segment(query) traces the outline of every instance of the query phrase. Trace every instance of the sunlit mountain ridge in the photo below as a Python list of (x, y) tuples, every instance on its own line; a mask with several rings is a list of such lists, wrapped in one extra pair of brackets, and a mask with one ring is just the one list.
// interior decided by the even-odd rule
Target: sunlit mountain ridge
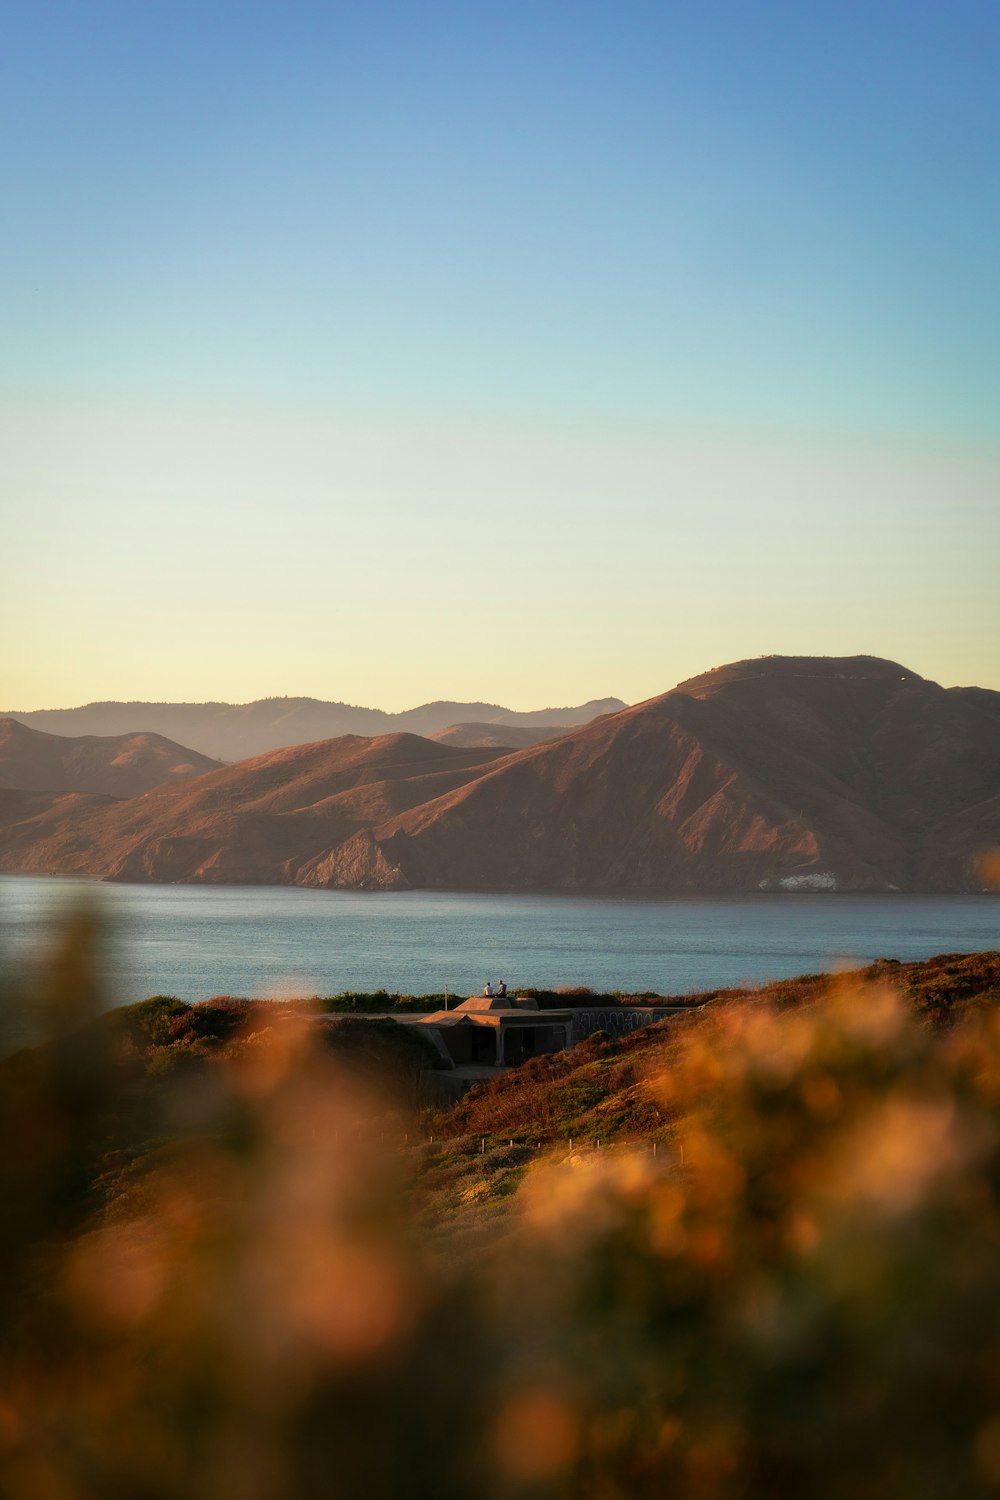
[(988, 884), (983, 861), (1000, 843), (1000, 694), (974, 688), (945, 689), (892, 662), (870, 657), (824, 658), (772, 657), (721, 667), (662, 695), (526, 748), (457, 747), (412, 734), (343, 736), (276, 750), (125, 801), (11, 790), (0, 795), (0, 868), (10, 871), (77, 872), (130, 881), (289, 884), (333, 888), (708, 893), (784, 890), (971, 891)]

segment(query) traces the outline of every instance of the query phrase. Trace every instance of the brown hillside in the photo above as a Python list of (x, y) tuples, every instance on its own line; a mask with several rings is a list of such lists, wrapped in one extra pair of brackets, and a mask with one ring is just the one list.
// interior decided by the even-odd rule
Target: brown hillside
[(668, 693), (502, 762), (474, 781), (376, 831), (385, 854), (414, 885), (446, 884), (462, 888), (627, 889), (669, 892), (755, 890), (806, 882), (841, 889), (959, 890), (980, 888), (976, 857), (983, 848), (1000, 843), (1000, 726), (994, 709), (1000, 695), (944, 689), (893, 663), (868, 658), (826, 659), (779, 658), (736, 664), (702, 676)]
[(125, 798), (139, 795), (162, 783), (199, 776), (218, 767), (218, 762), (154, 733), (134, 733), (125, 735), (68, 737), (46, 733), (9, 718), (0, 718), (0, 787), (27, 791), (82, 792)]
[(945, 1029), (980, 1009), (994, 1008), (1000, 1000), (1000, 951), (941, 955), (924, 961), (903, 963), (882, 959), (849, 976), (817, 974), (776, 981), (760, 987), (741, 987), (685, 996), (661, 997), (664, 1003), (683, 1003), (691, 1008), (690, 1016), (659, 1022), (612, 1039), (607, 1037), (533, 1059), (478, 1086), (450, 1108), (437, 1111), (430, 1125), (437, 1143), (449, 1137), (537, 1143), (563, 1139), (611, 1141), (622, 1135), (653, 1137), (664, 1129), (654, 1082), (675, 1061), (679, 1040), (712, 1020), (717, 1010), (745, 1006), (758, 1012), (813, 1007), (843, 984), (876, 984), (894, 992), (920, 1021)]
[[(36, 871), (88, 872), (125, 880), (338, 884), (382, 888), (406, 883), (384, 864), (365, 831), (414, 805), (448, 791), (493, 759), (496, 752), (453, 750), (409, 734), (372, 738), (348, 737), (273, 752), (174, 787), (163, 786), (126, 803), (110, 806), (95, 799), (0, 799), (0, 868)], [(332, 852), (341, 850), (351, 878), (346, 881), (329, 862)]]
[(339, 887), (645, 891), (662, 894), (797, 889), (961, 891), (982, 888), (979, 855), (1000, 841), (1000, 695), (975, 689), (945, 690), (893, 662), (861, 658), (772, 658), (734, 664), (691, 680), (661, 697), (592, 722), (556, 740), (519, 750), (458, 749), (411, 735), (339, 739), (277, 751), (111, 808), (88, 800), (44, 806), (0, 805), (0, 868), (89, 871), (122, 879), (281, 882)]
[(483, 723), (457, 723), (428, 736), (436, 742), (464, 748), (500, 748), (513, 749), (524, 748), (562, 737), (570, 731), (571, 726), (542, 725), (535, 727), (524, 727)]

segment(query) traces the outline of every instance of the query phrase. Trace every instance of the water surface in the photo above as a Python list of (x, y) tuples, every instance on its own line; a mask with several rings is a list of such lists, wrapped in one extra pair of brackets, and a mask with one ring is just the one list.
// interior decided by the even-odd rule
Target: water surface
[(219, 994), (261, 996), (366, 990), (478, 992), (487, 978), (548, 987), (583, 984), (599, 990), (647, 991), (671, 994), (785, 977), (884, 956), (903, 960), (1000, 947), (1000, 898), (991, 895), (955, 896), (786, 894), (664, 900), (410, 892), (385, 894), (316, 891), (277, 887), (122, 886), (75, 878), (0, 876), (0, 943), (5, 957), (30, 964), (48, 946), (61, 921), (83, 898), (103, 912), (108, 926), (106, 965), (111, 1000), (119, 1004), (161, 992), (193, 1000)]

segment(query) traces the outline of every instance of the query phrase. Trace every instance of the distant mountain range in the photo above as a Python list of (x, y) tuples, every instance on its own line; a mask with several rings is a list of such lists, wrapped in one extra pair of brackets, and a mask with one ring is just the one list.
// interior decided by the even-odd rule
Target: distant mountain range
[(122, 801), (91, 795), (0, 791), (0, 869), (87, 872), (122, 880), (275, 883), (374, 890), (416, 888), (646, 892), (664, 894), (793, 890), (969, 891), (982, 888), (981, 854), (1000, 845), (1000, 693), (974, 688), (945, 689), (892, 662), (871, 658), (774, 658), (737, 663), (702, 675), (663, 695), (527, 748), (461, 747), (408, 734), (340, 737), (278, 750)]
[(89, 792), (124, 798), (139, 795), (158, 785), (197, 776), (219, 768), (219, 762), (156, 734), (141, 733), (113, 736), (86, 736), (69, 738), (36, 730), (10, 718), (0, 718), (0, 788), (34, 791)]
[(607, 698), (572, 707), (520, 712), (485, 703), (434, 702), (398, 713), (306, 698), (268, 698), (242, 705), (133, 702), (92, 703), (82, 707), (7, 713), (8, 717), (40, 730), (64, 736), (157, 733), (220, 761), (235, 762), (276, 748), (347, 735), (379, 736), (400, 731), (429, 737), (454, 726), (508, 726), (541, 731), (543, 738), (564, 728), (582, 725), (601, 715), (617, 712), (626, 706), (621, 699)]

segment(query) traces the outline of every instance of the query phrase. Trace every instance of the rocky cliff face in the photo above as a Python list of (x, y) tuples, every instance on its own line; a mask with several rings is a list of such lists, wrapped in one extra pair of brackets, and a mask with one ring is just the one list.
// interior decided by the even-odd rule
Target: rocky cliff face
[(665, 695), (586, 725), (559, 739), (516, 751), (456, 748), (409, 735), (341, 739), (279, 751), (112, 808), (97, 800), (0, 806), (0, 862), (4, 868), (88, 870), (122, 879), (282, 882), (357, 889), (444, 888), (683, 893), (770, 890), (972, 890), (981, 888), (980, 855), (1000, 843), (1000, 695), (977, 689), (943, 689), (894, 663), (865, 658), (776, 658), (734, 664), (691, 680)]

